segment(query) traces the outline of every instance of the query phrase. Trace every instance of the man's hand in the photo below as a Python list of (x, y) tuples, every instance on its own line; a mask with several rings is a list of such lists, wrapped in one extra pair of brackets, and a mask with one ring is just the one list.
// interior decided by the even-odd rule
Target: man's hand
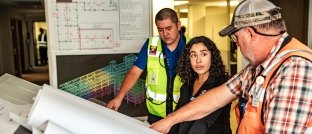
[(108, 108), (112, 109), (116, 111), (118, 111), (119, 108), (121, 104), (122, 101), (123, 100), (116, 97), (115, 98), (108, 102), (107, 107)]
[(171, 130), (169, 129), (173, 126), (172, 125), (170, 120), (165, 118), (166, 119), (163, 119), (152, 124), (150, 127), (151, 128), (161, 133), (166, 134)]

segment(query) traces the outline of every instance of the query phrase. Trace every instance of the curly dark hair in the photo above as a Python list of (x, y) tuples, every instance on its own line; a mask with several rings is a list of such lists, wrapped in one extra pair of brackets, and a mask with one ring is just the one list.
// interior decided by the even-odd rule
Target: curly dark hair
[(190, 40), (185, 47), (185, 48), (178, 61), (178, 66), (177, 64), (176, 72), (181, 78), (181, 80), (183, 83), (188, 82), (192, 79), (198, 77), (196, 72), (192, 69), (189, 56), (190, 56), (190, 50), (193, 45), (198, 43), (202, 43), (207, 47), (210, 52), (211, 50), (211, 58), (212, 56), (211, 66), (209, 72), (211, 77), (217, 77), (228, 76), (228, 74), (225, 70), (225, 66), (223, 63), (219, 50), (213, 41), (208, 38), (204, 36), (197, 36), (199, 37), (195, 37)]

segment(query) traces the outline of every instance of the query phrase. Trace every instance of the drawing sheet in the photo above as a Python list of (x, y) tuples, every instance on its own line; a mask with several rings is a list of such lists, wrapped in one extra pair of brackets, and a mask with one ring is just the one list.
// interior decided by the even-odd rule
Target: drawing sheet
[(150, 0), (45, 0), (48, 25), (48, 45), (54, 54), (58, 55), (81, 54), (92, 54), (115, 53), (127, 53), (132, 52), (137, 53), (147, 38), (151, 35)]

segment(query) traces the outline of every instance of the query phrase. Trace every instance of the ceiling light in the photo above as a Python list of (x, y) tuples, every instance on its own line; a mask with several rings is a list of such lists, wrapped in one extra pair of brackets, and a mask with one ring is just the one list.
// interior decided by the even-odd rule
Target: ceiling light
[[(227, 2), (208, 2), (204, 5), (207, 6), (214, 6), (225, 7), (227, 4)], [(230, 6), (237, 6), (239, 3), (239, 1), (235, 0), (231, 0), (230, 2)]]
[[(240, 3), (238, 1), (230, 1), (230, 6), (236, 6)], [(218, 2), (217, 6), (226, 6), (227, 4), (227, 2)]]
[(188, 13), (188, 9), (180, 9), (179, 12), (182, 13)]
[(174, 6), (177, 6), (189, 3), (188, 1), (174, 1)]

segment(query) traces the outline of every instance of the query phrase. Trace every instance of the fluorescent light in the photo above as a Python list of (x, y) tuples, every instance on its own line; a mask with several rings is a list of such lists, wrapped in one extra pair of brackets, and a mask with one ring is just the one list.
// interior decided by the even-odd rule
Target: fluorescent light
[(188, 1), (174, 1), (174, 6), (177, 6), (189, 3)]
[(188, 13), (188, 9), (180, 9), (179, 12), (182, 13)]
[[(230, 6), (236, 6), (240, 3), (238, 1), (230, 1)], [(220, 2), (216, 5), (219, 6), (226, 6), (227, 4), (227, 2)]]
[[(204, 5), (209, 6), (214, 6), (225, 7), (227, 4), (227, 2), (208, 2), (208, 3)], [(230, 0), (230, 6), (237, 6), (239, 3), (239, 1), (232, 0), (231, 2)]]

